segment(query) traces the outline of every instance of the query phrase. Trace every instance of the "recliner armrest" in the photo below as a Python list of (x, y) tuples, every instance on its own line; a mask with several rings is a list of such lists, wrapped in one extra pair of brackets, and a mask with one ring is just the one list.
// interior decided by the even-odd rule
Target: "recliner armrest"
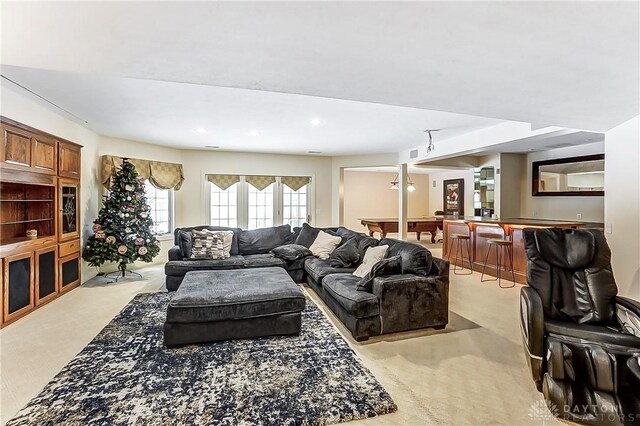
[(520, 320), (523, 345), (526, 351), (526, 359), (531, 371), (532, 377), (536, 384), (538, 390), (542, 390), (542, 383), (544, 355), (544, 314), (542, 301), (536, 290), (531, 287), (526, 286), (521, 288), (520, 297)]
[(616, 316), (619, 323), (625, 333), (631, 334), (640, 337), (640, 302), (620, 296), (616, 296)]
[(181, 260), (185, 259), (178, 245), (176, 245), (169, 249), (168, 254), (168, 260), (170, 261)]

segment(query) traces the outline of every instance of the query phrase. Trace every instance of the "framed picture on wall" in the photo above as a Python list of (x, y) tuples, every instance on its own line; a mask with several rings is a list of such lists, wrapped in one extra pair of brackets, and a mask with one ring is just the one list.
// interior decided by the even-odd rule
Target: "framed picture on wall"
[(463, 216), (464, 214), (464, 179), (453, 179), (449, 180), (444, 180), (443, 185), (443, 202), (444, 210), (446, 215), (452, 215), (457, 213), (458, 215)]

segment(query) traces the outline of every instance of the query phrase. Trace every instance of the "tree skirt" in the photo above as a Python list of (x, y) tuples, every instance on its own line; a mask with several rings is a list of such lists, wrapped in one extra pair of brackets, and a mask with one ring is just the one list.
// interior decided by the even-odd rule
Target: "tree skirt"
[(396, 411), (397, 407), (383, 387), (361, 363), (353, 351), (310, 299), (302, 314), (302, 331), (300, 336), (275, 337), (230, 341), (168, 349), (163, 346), (163, 324), (171, 294), (167, 293), (139, 294), (14, 418), (6, 425), (39, 424), (133, 424), (137, 425), (180, 424), (329, 424), (376, 416)]

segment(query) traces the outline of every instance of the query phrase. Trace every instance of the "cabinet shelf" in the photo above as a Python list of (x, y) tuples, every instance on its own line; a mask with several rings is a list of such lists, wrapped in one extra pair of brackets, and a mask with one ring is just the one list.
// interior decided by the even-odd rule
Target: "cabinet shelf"
[(0, 223), (0, 225), (9, 225), (25, 223), (38, 222), (51, 221), (54, 219), (52, 218), (44, 218), (40, 219), (35, 219), (16, 221), (4, 222)]

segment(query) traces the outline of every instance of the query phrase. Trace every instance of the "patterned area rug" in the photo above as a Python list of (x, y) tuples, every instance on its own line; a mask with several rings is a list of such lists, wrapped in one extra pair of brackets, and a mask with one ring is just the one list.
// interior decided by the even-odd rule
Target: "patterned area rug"
[(163, 324), (170, 293), (154, 293), (137, 295), (92, 342), (79, 354), (24, 408), (6, 425), (43, 424), (57, 425), (68, 424), (166, 425), (171, 424), (330, 424), (394, 412), (397, 408), (387, 392), (361, 363), (353, 351), (309, 298), (302, 319), (301, 336), (276, 337), (231, 341), (169, 349), (163, 347)]

